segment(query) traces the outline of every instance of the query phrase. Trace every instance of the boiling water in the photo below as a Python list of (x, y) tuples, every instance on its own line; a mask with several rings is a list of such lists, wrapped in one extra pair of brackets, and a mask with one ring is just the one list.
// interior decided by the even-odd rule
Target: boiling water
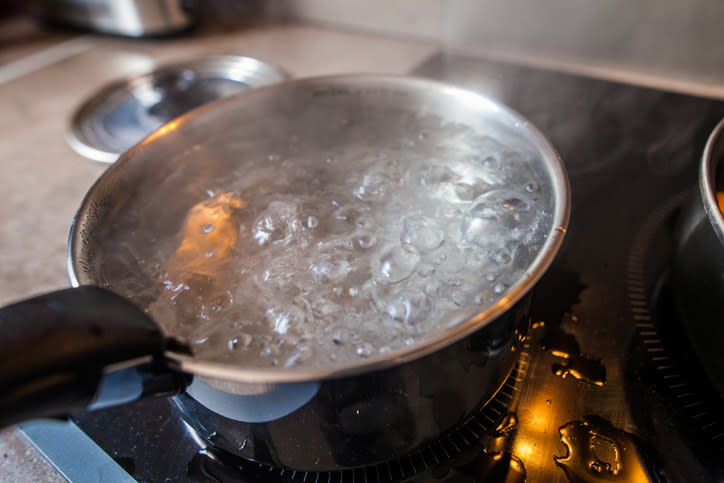
[[(302, 149), (303, 139), (292, 135), (280, 150), (241, 161), (188, 211), (169, 250), (158, 249), (144, 260), (143, 268), (154, 281), (156, 299), (146, 304), (147, 311), (170, 333), (190, 341), (195, 354), (202, 358), (253, 366), (326, 366), (348, 363), (400, 350), (491, 306), (513, 287), (538, 253), (551, 226), (550, 186), (541, 177), (540, 161), (531, 149), (508, 147), (485, 134), (430, 118), (414, 125), (432, 124), (439, 131), (434, 140), (422, 129), (402, 137), (381, 134), (351, 142), (320, 156), (319, 149)], [(129, 296), (132, 289), (115, 286)]]

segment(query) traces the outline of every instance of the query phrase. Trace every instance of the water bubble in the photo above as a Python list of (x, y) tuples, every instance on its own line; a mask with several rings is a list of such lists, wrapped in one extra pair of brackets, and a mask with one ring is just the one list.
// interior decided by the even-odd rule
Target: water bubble
[(419, 255), (407, 251), (400, 247), (394, 247), (383, 255), (380, 260), (380, 272), (386, 280), (392, 283), (396, 283), (406, 279), (415, 271), (421, 259)]
[(228, 341), (228, 346), (229, 350), (243, 350), (247, 349), (250, 345), (253, 339), (251, 335), (244, 333), (242, 333), (233, 338)]
[(329, 332), (331, 341), (336, 345), (343, 345), (349, 342), (350, 338), (349, 331), (344, 327), (336, 326), (332, 326), (327, 328), (327, 332)]
[(488, 258), (494, 263), (500, 265), (510, 264), (512, 258), (510, 254), (503, 250), (491, 250), (488, 254)]
[(313, 316), (318, 319), (323, 319), (332, 316), (340, 311), (341, 309), (339, 305), (333, 301), (325, 297), (318, 297), (312, 302), (311, 307), (311, 311)]
[(334, 237), (329, 237), (317, 243), (317, 253), (319, 257), (343, 253), (345, 251), (351, 250), (355, 247), (352, 239), (346, 236), (336, 236)]
[(488, 185), (478, 178), (473, 184), (460, 182), (461, 183), (455, 183), (454, 187), (455, 193), (460, 201), (469, 202), (480, 196), (489, 189)]
[(530, 182), (526, 184), (524, 190), (530, 193), (535, 192), (538, 188), (538, 187), (537, 183), (533, 182)]
[(444, 281), (445, 285), (446, 285), (450, 287), (458, 287), (462, 285), (462, 281), (460, 278), (454, 277), (449, 277)]
[(426, 263), (425, 264), (421, 264), (418, 269), (417, 272), (421, 277), (428, 277), (434, 274), (436, 270), (434, 266), (430, 264)]
[(491, 170), (495, 170), (499, 168), (500, 164), (500, 163), (497, 157), (493, 156), (487, 156), (481, 161), (481, 165), (485, 168)]
[(475, 187), (471, 185), (463, 183), (455, 183), (455, 192), (458, 197), (461, 201), (471, 201), (477, 197), (481, 193), (476, 193)]
[(365, 230), (372, 230), (374, 227), (374, 222), (373, 218), (364, 214), (360, 214), (360, 215), (355, 221), (355, 225), (359, 228)]
[(221, 310), (225, 307), (229, 306), (233, 302), (233, 298), (231, 294), (227, 291), (213, 298), (209, 304), (203, 304), (207, 307), (209, 311), (217, 311)]
[(419, 183), (424, 186), (428, 186), (452, 181), (454, 178), (453, 172), (448, 167), (437, 165), (427, 165), (422, 171), (419, 178)]
[(293, 305), (282, 308), (271, 308), (267, 310), (266, 315), (267, 320), (273, 331), (279, 334), (287, 334), (290, 329), (297, 329), (303, 324), (305, 316), (304, 311), (300, 308)]
[(461, 307), (466, 305), (467, 300), (467, 296), (464, 292), (460, 291), (456, 291), (451, 294), (450, 298), (453, 302), (456, 305)]
[(324, 255), (318, 258), (315, 263), (310, 266), (310, 270), (317, 282), (322, 283), (327, 283), (344, 278), (352, 269), (350, 264), (346, 259), (339, 258), (332, 254), (333, 255)]
[(270, 203), (267, 208), (257, 220), (252, 230), (253, 235), (259, 244), (263, 245), (270, 242), (275, 242), (285, 240), (289, 240), (300, 227), (300, 223), (298, 217), (298, 207), (296, 203), (275, 200)]
[(319, 222), (318, 218), (312, 215), (307, 218), (307, 227), (310, 228), (315, 228), (318, 226)]
[(365, 233), (358, 236), (356, 242), (357, 240), (357, 246), (362, 249), (369, 249), (375, 246), (376, 242), (376, 238), (373, 234), (369, 233)]
[(369, 357), (374, 354), (374, 346), (368, 342), (364, 342), (356, 346), (355, 351), (357, 355), (364, 358)]
[(413, 325), (426, 318), (431, 308), (431, 303), (428, 297), (422, 291), (411, 289), (403, 289), (392, 297), (385, 310), (388, 315), (394, 320), (409, 325)]
[(442, 285), (438, 279), (432, 279), (426, 283), (424, 290), (426, 294), (432, 297), (437, 297), (441, 290)]
[(216, 227), (212, 224), (206, 224), (201, 227), (201, 232), (202, 234), (206, 234), (211, 233), (214, 229)]
[(433, 220), (423, 216), (407, 217), (403, 223), (403, 229), (400, 238), (401, 243), (412, 245), (421, 252), (425, 253), (433, 250), (439, 247), (445, 239), (445, 235), (441, 227)]
[(433, 264), (438, 265), (441, 270), (450, 273), (454, 273), (463, 270), (466, 266), (466, 262), (464, 254), (459, 250), (457, 246), (451, 243), (444, 242), (441, 247), (426, 258)]
[(288, 357), (284, 364), (286, 368), (301, 364), (309, 360), (314, 356), (314, 352), (311, 346), (307, 344), (299, 344), (295, 347), (294, 351), (290, 357)]
[(462, 237), (468, 242), (483, 247), (494, 247), (501, 246), (509, 236), (510, 232), (516, 228), (527, 231), (536, 219), (538, 213), (534, 204), (526, 197), (514, 191), (502, 189), (488, 192), (477, 198), (462, 219), (460, 227)]
[(387, 192), (391, 190), (392, 184), (388, 175), (382, 172), (373, 171), (364, 175), (362, 182), (354, 191), (354, 195), (358, 198), (364, 201), (378, 201), (383, 200)]
[(352, 223), (358, 218), (360, 214), (358, 209), (355, 206), (345, 205), (341, 206), (335, 211), (334, 216), (337, 220), (348, 221), (346, 222)]

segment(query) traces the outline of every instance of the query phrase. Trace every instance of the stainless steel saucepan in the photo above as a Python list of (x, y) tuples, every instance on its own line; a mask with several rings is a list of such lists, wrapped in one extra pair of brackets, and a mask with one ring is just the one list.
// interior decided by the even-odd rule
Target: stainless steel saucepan
[(683, 327), (700, 359), (705, 373), (718, 392), (724, 396), (724, 356), (721, 348), (724, 337), (724, 216), (718, 201), (718, 193), (724, 192), (724, 120), (721, 120), (712, 132), (706, 144), (699, 166), (698, 187), (682, 213), (677, 233), (677, 246), (672, 265), (671, 279), (679, 315), (683, 320)]
[[(551, 263), (562, 242), (568, 221), (570, 201), (567, 178), (555, 149), (525, 119), (500, 104), (468, 91), (425, 80), (378, 76), (342, 76), (292, 81), (251, 91), (200, 108), (169, 123), (129, 150), (101, 176), (82, 202), (71, 231), (68, 262), (74, 288), (14, 304), (0, 310), (0, 425), (9, 425), (28, 418), (64, 416), (78, 410), (124, 403), (145, 395), (172, 395), (189, 423), (202, 437), (213, 438), (213, 444), (242, 457), (298, 470), (332, 470), (372, 464), (403, 455), (457, 425), (495, 394), (514, 367), (528, 322), (529, 292)], [(173, 251), (186, 215), (218, 185), (230, 186), (244, 171), (245, 162), (267, 160), (280, 177), (293, 168), (294, 157), (318, 156), (320, 176), (310, 181), (309, 190), (324, 192), (324, 161), (336, 157), (343, 161), (347, 146), (369, 145), (369, 156), (396, 139), (395, 163), (406, 164), (406, 146), (427, 146), (431, 160), (456, 147), (449, 143), (466, 143), (466, 132), (491, 140), (501, 149), (524, 154), (532, 162), (529, 176), (541, 210), (547, 211), (549, 223), (534, 255), (491, 307), (469, 308), (464, 318), (437, 330), (410, 345), (346, 362), (300, 366), (243, 367), (214, 357), (200, 356), (183, 331), (171, 332), (141, 310), (158, 298), (158, 283), (148, 277), (153, 268), (146, 265), (154, 253)], [(260, 182), (254, 189), (267, 193), (275, 187)], [(480, 158), (486, 157), (487, 141), (480, 144)], [(506, 176), (486, 182), (506, 184)], [(289, 157), (290, 163), (280, 163), (279, 157)]]

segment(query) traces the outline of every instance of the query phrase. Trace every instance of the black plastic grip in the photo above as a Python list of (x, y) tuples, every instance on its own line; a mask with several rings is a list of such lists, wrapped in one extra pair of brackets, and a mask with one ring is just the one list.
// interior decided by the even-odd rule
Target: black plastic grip
[(100, 287), (85, 286), (50, 293), (14, 304), (0, 309), (0, 427), (39, 417), (60, 417), (85, 407), (92, 402), (107, 366), (148, 356), (161, 359), (165, 342), (159, 327), (142, 311), (125, 299)]

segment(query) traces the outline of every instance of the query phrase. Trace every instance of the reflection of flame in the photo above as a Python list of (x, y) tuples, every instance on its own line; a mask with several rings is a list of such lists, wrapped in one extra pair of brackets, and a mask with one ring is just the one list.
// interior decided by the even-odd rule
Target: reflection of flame
[(719, 191), (721, 192), (717, 192), (717, 196), (718, 204), (720, 210), (724, 215), (724, 191)]
[(519, 458), (524, 461), (528, 461), (530, 457), (533, 452), (533, 446), (528, 442), (524, 440), (520, 439), (516, 440), (513, 452), (513, 454)]
[(564, 379), (569, 375), (578, 380), (597, 386), (602, 387), (605, 382), (605, 367), (598, 361), (580, 356), (567, 360), (560, 364), (554, 364), (552, 367), (554, 374)]
[(178, 122), (174, 121), (172, 121), (157, 129), (157, 135), (162, 135), (174, 130), (178, 125)]
[(552, 407), (547, 401), (541, 398), (535, 401), (529, 411), (526, 411), (524, 425), (525, 431), (518, 433), (514, 439), (511, 453), (518, 457), (525, 463), (526, 467), (545, 467), (548, 463), (546, 459), (546, 454), (539, 448), (545, 448), (550, 435), (551, 426), (554, 425), (555, 415)]
[(532, 407), (531, 418), (526, 424), (526, 428), (533, 434), (544, 436), (550, 434), (551, 427), (554, 423), (554, 416), (552, 408), (550, 404), (542, 399), (535, 402)]
[(238, 239), (238, 228), (235, 224), (233, 217), (234, 211), (243, 208), (246, 204), (242, 199), (235, 197), (230, 193), (224, 193), (213, 198), (196, 204), (189, 212), (183, 232), (183, 238), (177, 250), (168, 261), (169, 272), (188, 272), (209, 276), (213, 275), (212, 262), (221, 260), (226, 257)]

